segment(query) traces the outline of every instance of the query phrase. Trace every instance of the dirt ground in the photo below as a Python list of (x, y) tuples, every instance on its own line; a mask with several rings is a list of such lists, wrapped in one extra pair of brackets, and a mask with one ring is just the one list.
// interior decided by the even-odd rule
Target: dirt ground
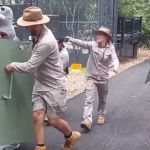
[[(68, 93), (67, 95), (67, 99), (69, 99), (79, 94), (80, 93), (82, 93), (85, 89), (86, 81), (85, 70), (81, 71), (83, 72), (79, 71), (81, 72), (75, 71), (70, 71), (70, 74), (68, 75), (67, 88)], [(120, 67), (119, 65), (118, 73), (122, 72), (140, 63), (141, 63), (146, 60), (150, 58), (150, 50), (146, 50), (140, 49), (138, 53), (138, 55), (137, 59), (129, 58), (125, 57), (121, 57), (119, 58), (120, 62)], [(114, 73), (110, 71), (110, 78), (115, 75)]]
[(123, 57), (119, 58), (120, 61), (119, 72), (125, 71), (127, 69), (140, 63), (141, 63), (147, 59), (149, 59), (150, 57), (150, 50), (144, 50), (140, 49), (138, 53), (138, 55), (137, 59)]

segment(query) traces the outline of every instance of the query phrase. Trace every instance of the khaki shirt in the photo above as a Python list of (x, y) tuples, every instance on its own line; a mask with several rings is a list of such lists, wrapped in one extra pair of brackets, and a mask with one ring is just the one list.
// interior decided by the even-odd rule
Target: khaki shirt
[(26, 62), (22, 63), (18, 62), (14, 62), (10, 64), (13, 66), (13, 70), (18, 72), (25, 73), (33, 73), (35, 78), (35, 83), (33, 91), (33, 94), (38, 94), (41, 92), (51, 91), (49, 90), (52, 89), (65, 89), (66, 87), (66, 78), (64, 75), (63, 69), (59, 53), (58, 46), (57, 42), (52, 32), (45, 26), (33, 49), (31, 58)]
[(112, 43), (108, 44), (106, 48), (100, 48), (97, 43), (96, 41), (92, 41), (88, 42), (72, 38), (69, 38), (69, 42), (84, 49), (89, 49), (90, 51), (90, 53), (87, 64), (87, 77), (90, 78), (94, 79), (98, 82), (103, 83), (103, 82), (107, 82), (109, 78), (109, 72), (110, 66), (114, 68), (115, 70), (118, 69), (119, 63), (119, 61), (115, 51), (115, 49)]

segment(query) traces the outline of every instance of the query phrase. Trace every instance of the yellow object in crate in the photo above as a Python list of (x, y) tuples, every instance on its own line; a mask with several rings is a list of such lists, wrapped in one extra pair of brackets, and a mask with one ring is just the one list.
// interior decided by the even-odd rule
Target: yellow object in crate
[(70, 69), (72, 70), (70, 71), (75, 71), (73, 70), (77, 71), (81, 71), (82, 69), (82, 64), (72, 64)]

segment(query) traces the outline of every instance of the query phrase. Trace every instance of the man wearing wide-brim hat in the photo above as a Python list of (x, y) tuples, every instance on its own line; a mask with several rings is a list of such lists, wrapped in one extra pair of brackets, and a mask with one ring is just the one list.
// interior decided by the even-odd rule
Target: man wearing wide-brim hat
[(98, 115), (97, 124), (102, 125), (105, 123), (106, 111), (106, 100), (108, 91), (109, 73), (110, 65), (115, 73), (117, 71), (119, 64), (118, 58), (116, 54), (115, 49), (111, 41), (112, 40), (111, 33), (110, 29), (106, 27), (102, 26), (100, 29), (95, 32), (96, 40), (97, 41), (84, 41), (69, 37), (66, 37), (72, 44), (80, 47), (84, 49), (89, 49), (90, 53), (87, 64), (87, 82), (86, 89), (84, 110), (83, 117), (83, 122), (81, 122), (81, 128), (90, 131), (92, 127), (92, 123), (93, 105), (95, 98), (95, 92), (97, 89), (99, 98), (98, 109)]
[(72, 130), (68, 123), (61, 118), (63, 113), (66, 109), (65, 97), (66, 95), (66, 78), (64, 74), (62, 65), (59, 54), (58, 45), (56, 40), (52, 32), (44, 25), (50, 21), (49, 16), (43, 15), (41, 9), (37, 7), (30, 7), (25, 9), (21, 18), (19, 18), (17, 22), (19, 26), (25, 27), (29, 31), (33, 37), (33, 50), (31, 58), (26, 62), (22, 63), (14, 62), (10, 64), (5, 67), (5, 71), (9, 72), (16, 71), (22, 73), (33, 73), (35, 77), (35, 84), (33, 90), (32, 98), (33, 104), (33, 117), (35, 137), (37, 146), (36, 145), (36, 150), (46, 150), (44, 138), (44, 133), (43, 122), (46, 113), (48, 118), (49, 124), (63, 133), (66, 140), (65, 144), (62, 145), (61, 150), (71, 150), (73, 145), (80, 139), (80, 133), (72, 131)]

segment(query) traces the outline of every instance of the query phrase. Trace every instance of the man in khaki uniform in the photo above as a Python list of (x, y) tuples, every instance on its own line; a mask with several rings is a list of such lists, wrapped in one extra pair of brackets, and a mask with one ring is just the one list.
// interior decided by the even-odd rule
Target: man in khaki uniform
[(19, 62), (14, 62), (10, 64), (5, 67), (5, 71), (9, 72), (16, 71), (22, 73), (32, 73), (35, 78), (35, 84), (33, 90), (32, 96), (33, 108), (33, 118), (35, 138), (37, 146), (36, 145), (36, 150), (46, 150), (45, 142), (44, 137), (44, 133), (43, 122), (46, 114), (47, 115), (49, 124), (58, 130), (63, 133), (66, 140), (65, 144), (62, 145), (61, 150), (71, 150), (74, 144), (79, 140), (81, 136), (79, 132), (72, 131), (72, 130), (69, 124), (61, 118), (63, 113), (66, 109), (66, 103), (65, 99), (66, 95), (66, 78), (64, 75), (63, 69), (59, 54), (58, 45), (56, 40), (52, 32), (44, 25), (50, 21), (49, 16), (43, 15), (41, 9), (37, 7), (30, 7), (25, 9), (22, 17), (18, 19), (17, 24), (24, 27), (29, 31), (33, 37), (33, 46), (32, 55), (30, 59), (26, 62), (21, 63)]
[(101, 125), (105, 123), (106, 109), (106, 99), (108, 91), (109, 74), (109, 70), (110, 66), (112, 67), (114, 72), (116, 72), (118, 68), (119, 64), (118, 58), (116, 54), (115, 49), (111, 41), (111, 36), (110, 29), (106, 27), (102, 27), (97, 31), (96, 32), (96, 41), (88, 42), (76, 39), (69, 37), (67, 37), (69, 41), (70, 42), (74, 45), (78, 46), (84, 49), (89, 49), (90, 53), (89, 58), (87, 64), (87, 81), (85, 98), (85, 102), (83, 118), (84, 119), (81, 125), (82, 128), (87, 130), (91, 130), (92, 124), (93, 103), (95, 99), (95, 91), (97, 88), (99, 98), (98, 111), (98, 118), (97, 122), (100, 126)]

